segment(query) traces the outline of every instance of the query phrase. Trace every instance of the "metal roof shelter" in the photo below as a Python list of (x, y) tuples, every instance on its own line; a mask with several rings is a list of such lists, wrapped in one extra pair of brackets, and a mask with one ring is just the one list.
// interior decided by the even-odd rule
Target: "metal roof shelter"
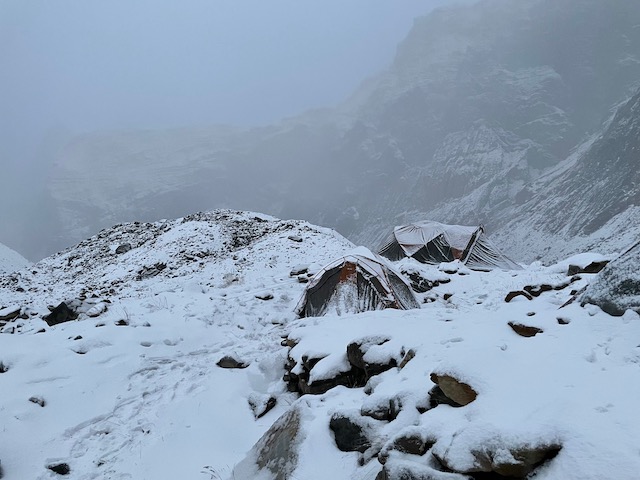
[(308, 284), (295, 310), (300, 317), (322, 316), (328, 313), (343, 314), (390, 308), (403, 309), (420, 308), (409, 286), (402, 277), (385, 264), (383, 260), (362, 246), (352, 252), (330, 263), (314, 276)]
[(483, 226), (472, 226), (448, 225), (431, 221), (424, 221), (395, 227), (389, 242), (379, 250), (379, 254), (392, 260), (399, 260), (405, 257), (411, 257), (423, 263), (437, 264), (459, 260), (469, 268), (477, 270), (489, 270), (497, 268), (506, 270), (521, 269), (521, 267), (506, 256), (492, 243), (485, 233)]

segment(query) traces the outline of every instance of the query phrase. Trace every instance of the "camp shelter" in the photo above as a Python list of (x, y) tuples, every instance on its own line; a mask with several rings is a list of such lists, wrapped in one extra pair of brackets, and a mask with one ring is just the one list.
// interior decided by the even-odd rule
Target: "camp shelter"
[(469, 268), (477, 270), (506, 269), (520, 269), (522, 268), (499, 251), (486, 235), (482, 226), (472, 226), (448, 225), (432, 221), (424, 221), (401, 226), (395, 227), (389, 241), (380, 249), (379, 254), (394, 261), (407, 257), (411, 257), (423, 263), (437, 264), (459, 260)]
[(300, 317), (322, 316), (330, 312), (338, 314), (352, 313), (389, 308), (404, 309), (420, 308), (408, 284), (379, 257), (364, 247), (358, 247), (357, 249), (327, 265), (310, 280), (295, 310)]

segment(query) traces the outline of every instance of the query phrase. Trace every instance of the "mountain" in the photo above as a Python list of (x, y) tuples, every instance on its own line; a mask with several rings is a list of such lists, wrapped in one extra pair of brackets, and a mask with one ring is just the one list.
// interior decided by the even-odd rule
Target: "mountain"
[(604, 251), (616, 251), (636, 242), (640, 233), (640, 89), (636, 94), (620, 106), (601, 133), (588, 141), (570, 158), (539, 182), (531, 186), (528, 193), (531, 197), (497, 233), (502, 244), (515, 245), (548, 258), (559, 258), (576, 249), (600, 249)]
[[(216, 128), (159, 132), (114, 132), (81, 136), (61, 150), (48, 185), (53, 250), (115, 222), (136, 218), (149, 220), (217, 207), (257, 209), (285, 218), (303, 218), (338, 229), (354, 241), (376, 247), (392, 225), (426, 217), (447, 223), (484, 223), (491, 232), (515, 218), (520, 207), (529, 200), (534, 187), (590, 137), (599, 133), (615, 108), (637, 90), (640, 76), (640, 11), (635, 0), (604, 1), (600, 0), (484, 0), (474, 5), (438, 10), (416, 21), (388, 70), (368, 81), (338, 108), (308, 112), (273, 126), (251, 129)], [(536, 258), (545, 252), (521, 250), (523, 258)]]
[(29, 261), (13, 250), (6, 246), (0, 243), (0, 273), (6, 273), (21, 269), (29, 265), (30, 263)]
[[(639, 467), (640, 417), (636, 414), (640, 388), (638, 337), (639, 316), (633, 310), (614, 318), (595, 306), (567, 302), (599, 277), (591, 273), (567, 275), (570, 263), (583, 267), (602, 257), (587, 253), (546, 268), (535, 264), (516, 271), (473, 272), (456, 263), (432, 267), (407, 258), (393, 266), (423, 279), (418, 309), (377, 311), (299, 319), (292, 312), (310, 276), (354, 246), (336, 232), (301, 221), (281, 220), (259, 213), (218, 210), (150, 223), (134, 222), (115, 225), (26, 269), (0, 276), (0, 470), (5, 480), (68, 478), (117, 480), (155, 478), (235, 480), (301, 478), (306, 480), (374, 478), (391, 480), (421, 478), (444, 480), (503, 478), (635, 480)], [(290, 378), (306, 372), (309, 386), (323, 385), (322, 393), (300, 395)], [(75, 314), (59, 324), (62, 307), (48, 311), (63, 301)], [(344, 377), (358, 369), (360, 376)]]

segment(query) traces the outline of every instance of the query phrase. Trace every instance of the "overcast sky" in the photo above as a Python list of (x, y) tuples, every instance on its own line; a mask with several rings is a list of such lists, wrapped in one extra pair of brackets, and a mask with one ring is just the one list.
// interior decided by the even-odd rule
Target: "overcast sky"
[(451, 0), (139, 0), (0, 0), (0, 101), (4, 115), (0, 116), (0, 138), (3, 163), (25, 162), (52, 128), (75, 132), (120, 128), (152, 128), (220, 123), (251, 125), (269, 123), (312, 107), (334, 105), (352, 92), (363, 79), (376, 73), (391, 62), (396, 46), (409, 31), (413, 18)]

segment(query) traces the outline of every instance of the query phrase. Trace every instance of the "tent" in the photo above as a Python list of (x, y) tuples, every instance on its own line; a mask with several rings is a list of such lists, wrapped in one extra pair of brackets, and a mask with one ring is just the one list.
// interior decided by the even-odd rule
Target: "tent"
[(447, 225), (431, 221), (425, 221), (407, 225), (395, 227), (390, 239), (387, 244), (380, 249), (379, 254), (392, 260), (399, 260), (405, 257), (412, 257), (423, 263), (438, 264), (444, 262), (460, 261), (468, 267), (477, 270), (490, 270), (496, 268), (511, 270), (522, 268), (500, 252), (496, 246), (487, 237), (482, 226), (471, 226)]
[(385, 265), (384, 260), (363, 247), (359, 248), (327, 265), (310, 280), (295, 310), (300, 317), (322, 316), (328, 313), (342, 314), (347, 313), (358, 313), (370, 310), (379, 310), (387, 308), (405, 309), (420, 308), (409, 286), (401, 276)]

